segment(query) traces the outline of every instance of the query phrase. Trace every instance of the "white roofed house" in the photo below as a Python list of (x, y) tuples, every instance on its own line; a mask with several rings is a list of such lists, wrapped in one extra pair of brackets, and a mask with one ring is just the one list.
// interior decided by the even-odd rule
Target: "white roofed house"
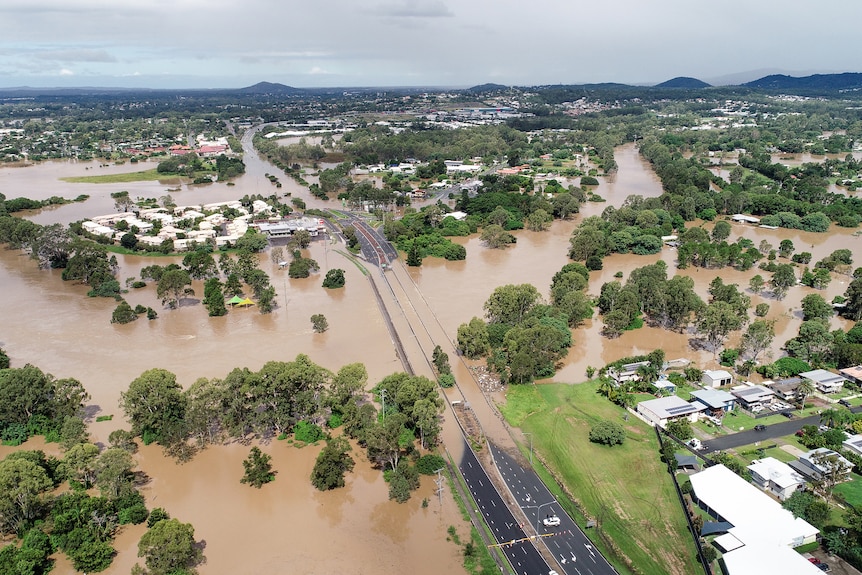
[(800, 487), (805, 485), (806, 479), (787, 464), (771, 457), (767, 457), (762, 459), (753, 461), (748, 467), (752, 475), (752, 482), (763, 490), (771, 492), (777, 496), (779, 500), (784, 501), (789, 497)]
[(735, 396), (742, 407), (750, 410), (757, 405), (762, 405), (771, 402), (775, 395), (774, 391), (763, 386), (757, 385), (752, 386), (739, 386), (731, 390), (731, 394)]
[(712, 387), (712, 388), (730, 385), (733, 383), (732, 376), (727, 370), (704, 370), (702, 376), (702, 382), (705, 387)]
[(668, 396), (642, 402), (637, 405), (637, 412), (652, 424), (666, 427), (667, 423), (672, 420), (685, 418), (692, 422), (696, 421), (699, 413), (707, 408), (702, 404), (688, 402), (675, 395)]
[(623, 365), (619, 367), (612, 366), (607, 369), (607, 375), (614, 380), (617, 385), (629, 381), (639, 380), (640, 378), (638, 371), (640, 367), (644, 367), (649, 365), (650, 361), (643, 361)]
[(801, 373), (800, 377), (810, 380), (821, 393), (835, 393), (841, 390), (844, 384), (847, 380), (841, 375), (822, 369), (819, 369)]
[(851, 462), (836, 452), (826, 448), (816, 448), (800, 456), (796, 462), (792, 462), (791, 466), (814, 482), (821, 482), (826, 480), (833, 484), (849, 480), (853, 466)]
[(819, 530), (801, 518), (796, 518), (779, 503), (722, 465), (715, 465), (690, 476), (693, 498), (700, 507), (718, 520), (729, 523), (725, 533), (714, 539), (712, 544), (722, 551), (723, 572), (727, 575), (759, 575), (772, 574), (795, 575), (816, 575), (822, 572), (793, 548), (816, 541)]

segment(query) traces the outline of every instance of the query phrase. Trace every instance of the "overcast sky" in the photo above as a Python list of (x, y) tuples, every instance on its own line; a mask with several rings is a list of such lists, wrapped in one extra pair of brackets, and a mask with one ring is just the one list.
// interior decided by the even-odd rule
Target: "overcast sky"
[(134, 86), (158, 88), (234, 88), (269, 80), (299, 87), (360, 86), (469, 86), (489, 82), (511, 85), (614, 82), (652, 85), (680, 75), (709, 80), (746, 72), (743, 82), (775, 71), (795, 75), (862, 70), (862, 50), (856, 30), (862, 17), (860, 0), (729, 0), (709, 2), (702, 0), (291, 0), (0, 0), (0, 86)]

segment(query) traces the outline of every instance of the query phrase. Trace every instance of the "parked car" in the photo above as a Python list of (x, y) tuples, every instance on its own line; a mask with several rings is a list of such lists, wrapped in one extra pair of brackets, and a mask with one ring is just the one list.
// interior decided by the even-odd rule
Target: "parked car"
[(845, 399), (841, 399), (837, 402), (841, 405), (849, 408), (851, 406), (850, 402)]
[(763, 405), (761, 404), (756, 404), (751, 407), (750, 411), (754, 413), (758, 413), (763, 410)]
[(826, 563), (819, 563), (815, 565), (822, 571), (825, 572), (829, 572), (831, 571), (831, 567)]
[(786, 412), (782, 412), (782, 415), (789, 419), (793, 419), (795, 416), (792, 412), (788, 411), (784, 411)]
[(702, 449), (703, 446), (699, 439), (695, 438), (692, 438), (686, 442), (686, 446), (687, 445), (693, 449), (698, 450)]
[(795, 434), (797, 437), (801, 437), (805, 435), (805, 432), (802, 430), (804, 429), (800, 429), (796, 431)]
[(764, 431), (766, 430), (766, 426), (763, 424), (758, 424), (754, 426), (754, 430), (757, 431)]

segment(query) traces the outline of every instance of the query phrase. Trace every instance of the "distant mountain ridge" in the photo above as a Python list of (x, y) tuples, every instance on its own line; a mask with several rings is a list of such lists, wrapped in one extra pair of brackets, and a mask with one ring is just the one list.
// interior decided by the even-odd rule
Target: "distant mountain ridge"
[(288, 94), (292, 95), (305, 93), (307, 90), (285, 85), (283, 84), (263, 81), (253, 85), (235, 90), (240, 93), (255, 94)]
[(656, 85), (657, 88), (677, 88), (694, 89), (711, 87), (711, 85), (699, 79), (690, 77), (677, 77)]
[(838, 74), (817, 74), (800, 77), (795, 77), (781, 74), (769, 75), (754, 81), (743, 84), (743, 86), (758, 89), (805, 90), (837, 91), (862, 89), (862, 73), (842, 73)]

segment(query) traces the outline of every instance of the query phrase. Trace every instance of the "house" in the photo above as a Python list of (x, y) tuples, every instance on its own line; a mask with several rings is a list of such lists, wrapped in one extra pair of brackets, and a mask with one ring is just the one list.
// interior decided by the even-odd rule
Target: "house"
[(731, 394), (735, 396), (742, 407), (748, 410), (759, 410), (765, 404), (771, 403), (775, 395), (774, 391), (763, 386), (759, 385), (744, 385), (735, 387), (731, 390)]
[(775, 392), (777, 396), (786, 401), (794, 401), (797, 397), (797, 389), (803, 380), (798, 377), (793, 377), (771, 382), (764, 382), (764, 384)]
[(757, 224), (761, 221), (759, 218), (747, 215), (741, 214), (736, 214), (731, 217), (732, 221), (739, 223), (744, 223)]
[(862, 456), (862, 434), (857, 434), (847, 438), (842, 444), (847, 450), (856, 454)]
[(800, 377), (807, 379), (813, 382), (817, 389), (823, 393), (835, 393), (841, 390), (846, 380), (842, 375), (836, 374), (823, 369), (818, 369), (811, 371), (800, 373)]
[(691, 392), (692, 401), (698, 402), (704, 405), (708, 415), (721, 418), (728, 412), (733, 410), (736, 406), (736, 397), (725, 391), (714, 389), (705, 389)]
[(792, 467), (813, 481), (819, 481), (822, 477), (835, 474), (837, 477), (837, 482), (848, 480), (853, 466), (851, 462), (836, 452), (826, 448), (816, 448), (800, 456), (795, 465), (791, 464)]
[(702, 384), (706, 387), (714, 388), (732, 384), (732, 377), (730, 373), (725, 370), (704, 370), (702, 376)]
[(857, 366), (845, 368), (846, 369), (839, 370), (839, 373), (844, 376), (848, 380), (858, 385), (862, 385), (862, 365), (857, 365)]
[(713, 544), (723, 552), (724, 574), (729, 575), (751, 575), (769, 573), (780, 573), (798, 575), (816, 575), (822, 572), (793, 548), (815, 541), (819, 530), (800, 518), (796, 518), (778, 502), (722, 465), (715, 465), (690, 476), (693, 491), (692, 496), (698, 505), (718, 521), (729, 523), (721, 528), (727, 532), (715, 538)]
[(655, 388), (656, 395), (674, 395), (677, 389), (676, 385), (664, 377), (662, 377), (651, 385)]
[(697, 420), (698, 413), (705, 409), (703, 405), (694, 403), (690, 403), (677, 396), (674, 395), (641, 402), (637, 406), (637, 412), (650, 422), (653, 425), (658, 425), (662, 427), (666, 427), (668, 421), (685, 418), (692, 422)]
[(607, 369), (607, 375), (613, 379), (618, 385), (628, 381), (639, 380), (638, 369), (649, 365), (650, 361), (643, 361), (623, 365), (619, 367), (612, 366)]
[(771, 457), (767, 457), (762, 459), (753, 461), (747, 468), (751, 471), (753, 483), (765, 491), (775, 494), (779, 500), (784, 501), (788, 498), (800, 487), (805, 485), (806, 481), (802, 475), (785, 463)]

